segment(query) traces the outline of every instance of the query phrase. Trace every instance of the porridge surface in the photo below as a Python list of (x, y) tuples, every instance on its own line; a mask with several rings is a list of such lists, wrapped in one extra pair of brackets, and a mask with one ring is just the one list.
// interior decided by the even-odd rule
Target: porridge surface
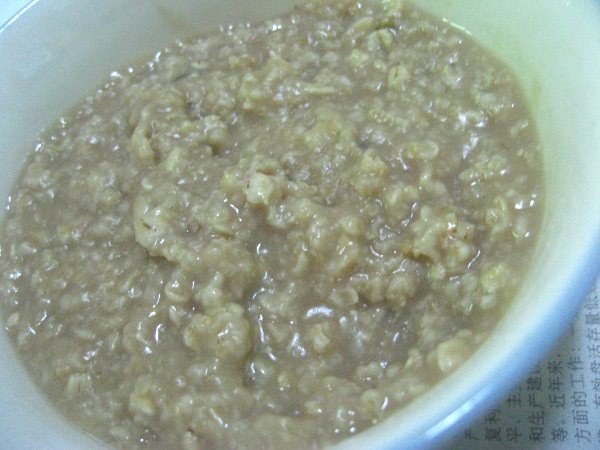
[(145, 63), (111, 75), (109, 81), (44, 133), (13, 193), (2, 235), (0, 289), (5, 327), (33, 378), (64, 414), (112, 445), (125, 448), (313, 448), (347, 437), (383, 419), (459, 366), (485, 338), (514, 294), (532, 248), (540, 216), (541, 163), (535, 131), (512, 73), (460, 32), (398, 1), (322, 1), (299, 7), (289, 15), (260, 24), (228, 27), (193, 41), (176, 43)]

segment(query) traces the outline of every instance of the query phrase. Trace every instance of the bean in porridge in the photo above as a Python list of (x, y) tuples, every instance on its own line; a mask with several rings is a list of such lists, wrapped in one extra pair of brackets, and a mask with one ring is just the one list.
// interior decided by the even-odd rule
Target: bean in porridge
[(32, 377), (66, 416), (118, 448), (318, 448), (368, 428), (418, 396), (460, 365), (484, 340), (515, 293), (533, 246), (540, 218), (541, 166), (537, 135), (512, 73), (458, 30), (400, 1), (342, 1), (309, 2), (283, 17), (252, 25), (231, 26), (189, 42), (179, 42), (157, 53), (150, 61), (111, 75), (107, 82), (43, 134), (13, 193), (2, 235), (0, 286), (4, 326)]

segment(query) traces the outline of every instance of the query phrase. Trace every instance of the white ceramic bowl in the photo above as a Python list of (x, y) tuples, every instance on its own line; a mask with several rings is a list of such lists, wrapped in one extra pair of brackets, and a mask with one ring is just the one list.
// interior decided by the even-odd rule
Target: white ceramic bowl
[[(422, 448), (438, 445), (499, 400), (541, 358), (570, 322), (600, 265), (600, 3), (596, 0), (443, 0), (414, 0), (427, 9), (465, 28), (516, 70), (533, 109), (545, 151), (546, 211), (534, 262), (515, 303), (489, 339), (471, 359), (432, 390), (384, 422), (340, 444), (340, 448)], [(287, 10), (294, 1), (268, 0), (241, 1), (227, 0), (86, 0), (36, 0), (0, 30), (0, 198), (5, 200), (37, 132), (94, 87), (112, 70), (163, 46), (172, 39), (201, 33), (222, 22), (255, 20)], [(0, 331), (0, 448), (5, 449), (102, 449), (102, 445), (77, 431), (50, 407), (33, 386), (17, 361), (4, 333)], [(15, 1), (2, 4), (0, 14), (15, 6)]]

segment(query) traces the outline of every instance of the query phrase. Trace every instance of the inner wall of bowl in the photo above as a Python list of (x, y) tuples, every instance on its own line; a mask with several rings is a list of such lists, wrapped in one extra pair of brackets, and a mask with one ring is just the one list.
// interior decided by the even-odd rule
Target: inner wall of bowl
[[(383, 447), (418, 447), (472, 416), (473, 412), (493, 401), (536, 361), (528, 355), (540, 355), (568, 322), (599, 261), (588, 262), (598, 245), (600, 184), (595, 181), (600, 169), (600, 26), (598, 4), (591, 1), (547, 0), (544, 5), (526, 0), (499, 2), (495, 0), (418, 0), (423, 7), (462, 26), (511, 65), (520, 78), (533, 109), (545, 151), (546, 193), (546, 213), (536, 260), (513, 308), (481, 350), (452, 376), (393, 418), (403, 420), (401, 428), (392, 419), (346, 442), (349, 446), (372, 447), (375, 440)], [(296, 2), (272, 0), (141, 1), (95, 0), (85, 2), (40, 0), (0, 34), (0, 118), (0, 198), (6, 199), (27, 151), (34, 144), (36, 133), (105, 78), (110, 71), (154, 51), (175, 38), (191, 36), (221, 23), (255, 20), (283, 12)], [(91, 442), (87, 441), (43, 403), (16, 360), (5, 335), (0, 332), (0, 401), (4, 407), (0, 415), (0, 442), (14, 448), (74, 448), (66, 442), (79, 442), (80, 448), (93, 448)]]

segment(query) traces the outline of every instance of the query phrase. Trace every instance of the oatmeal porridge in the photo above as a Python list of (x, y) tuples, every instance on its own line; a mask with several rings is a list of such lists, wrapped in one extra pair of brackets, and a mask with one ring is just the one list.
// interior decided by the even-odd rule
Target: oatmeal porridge
[(254, 25), (229, 26), (194, 40), (172, 44), (147, 62), (110, 75), (107, 82), (43, 133), (13, 193), (2, 233), (0, 288), (4, 327), (32, 377), (59, 410), (82, 427), (117, 448), (317, 448), (338, 441), (379, 422), (452, 372), (481, 344), (513, 298), (533, 247), (541, 214), (541, 160), (536, 132), (513, 74), (460, 31), (400, 1), (346, 1), (305, 3), (286, 16)]

